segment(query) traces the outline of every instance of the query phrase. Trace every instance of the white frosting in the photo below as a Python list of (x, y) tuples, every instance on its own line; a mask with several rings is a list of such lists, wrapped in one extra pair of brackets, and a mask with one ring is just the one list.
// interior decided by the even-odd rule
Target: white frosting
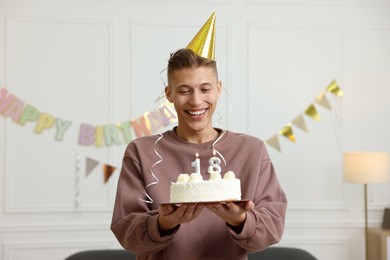
[(189, 181), (190, 177), (188, 174), (184, 173), (183, 174), (179, 174), (178, 178), (177, 179), (177, 183), (187, 183)]
[(202, 180), (202, 176), (198, 174), (191, 174), (188, 181), (184, 183), (183, 178), (179, 175), (177, 183), (171, 183), (170, 192), (170, 203), (199, 202), (222, 201), (237, 200), (241, 200), (241, 193), (240, 180), (236, 178), (234, 172), (227, 172), (222, 180), (220, 173), (212, 173), (209, 180)]
[(213, 172), (211, 173), (210, 174), (210, 180), (216, 180), (221, 179), (221, 174), (218, 172)]
[(203, 179), (201, 175), (196, 173), (192, 173), (190, 176), (189, 182), (192, 183), (194, 183), (201, 182)]
[(229, 171), (225, 173), (224, 178), (225, 179), (229, 179), (230, 180), (235, 179), (235, 175), (233, 171)]

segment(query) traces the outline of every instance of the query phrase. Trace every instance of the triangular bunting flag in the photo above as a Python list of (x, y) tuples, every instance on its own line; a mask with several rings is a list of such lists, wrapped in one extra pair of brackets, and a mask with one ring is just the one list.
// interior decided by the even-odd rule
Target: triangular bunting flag
[(110, 165), (104, 164), (103, 163), (104, 179), (104, 183), (108, 183), (107, 182), (113, 173), (116, 169), (116, 167)]
[(86, 160), (86, 176), (88, 176), (95, 168), (99, 163), (100, 162), (91, 158), (87, 157)]
[(291, 124), (290, 123), (286, 125), (283, 129), (279, 130), (279, 134), (284, 136), (291, 141), (295, 143), (296, 141), (295, 137), (292, 130)]
[(312, 104), (305, 110), (305, 114), (314, 119), (318, 121), (320, 121), (320, 117), (314, 105)]
[(324, 107), (329, 110), (331, 109), (331, 107), (329, 101), (328, 101), (324, 92), (323, 92), (317, 96), (315, 102), (320, 105)]
[(268, 144), (272, 147), (280, 152), (281, 152), (280, 144), (279, 143), (278, 137), (279, 136), (275, 135), (270, 138), (266, 140), (267, 145)]
[(302, 130), (306, 132), (308, 132), (308, 129), (303, 116), (301, 115), (297, 116), (292, 122), (292, 124), (296, 126)]
[(344, 93), (343, 92), (338, 85), (335, 80), (331, 82), (326, 89), (327, 91), (340, 97), (343, 97)]

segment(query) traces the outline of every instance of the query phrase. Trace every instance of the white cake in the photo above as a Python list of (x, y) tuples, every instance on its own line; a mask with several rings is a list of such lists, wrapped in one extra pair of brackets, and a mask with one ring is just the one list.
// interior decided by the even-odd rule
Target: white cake
[(190, 175), (186, 174), (180, 174), (177, 179), (176, 183), (172, 182), (170, 188), (170, 203), (204, 202), (223, 201), (228, 201), (241, 200), (241, 193), (240, 180), (236, 178), (234, 172), (228, 171), (222, 178), (220, 173), (216, 172), (210, 173), (210, 180), (204, 180), (200, 174), (194, 173)]

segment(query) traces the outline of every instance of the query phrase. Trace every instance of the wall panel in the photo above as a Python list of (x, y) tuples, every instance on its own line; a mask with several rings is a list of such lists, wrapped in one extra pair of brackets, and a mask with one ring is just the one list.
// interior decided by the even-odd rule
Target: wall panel
[[(63, 19), (42, 17), (10, 16), (7, 21), (7, 83), (10, 91), (28, 105), (35, 107), (41, 113), (36, 121), (27, 122), (22, 126), (16, 122), (11, 123), (7, 122), (6, 133), (6, 154), (5, 175), (7, 179), (6, 194), (6, 212), (30, 212), (68, 210), (73, 211), (75, 154), (88, 150), (83, 147), (78, 147), (78, 131), (81, 123), (95, 124), (110, 121), (113, 113), (112, 94), (113, 90), (112, 65), (113, 46), (112, 21), (105, 20)], [(71, 125), (60, 142), (56, 140), (56, 127), (45, 128), (38, 134), (41, 116), (45, 113), (56, 120), (71, 121)], [(108, 189), (85, 198), (83, 203), (108, 208)], [(94, 150), (90, 152), (97, 157), (109, 159), (107, 150)]]
[[(275, 155), (277, 168), (282, 182), (295, 184), (291, 186), (286, 185), (291, 200), (290, 207), (302, 209), (330, 209), (335, 210), (346, 209), (343, 199), (343, 188), (340, 182), (340, 170), (331, 165), (331, 161), (338, 160), (339, 153), (335, 134), (336, 126), (331, 125), (333, 119), (331, 111), (316, 105), (320, 119), (320, 123), (304, 114), (305, 109), (314, 102), (315, 98), (322, 92), (332, 80), (341, 78), (344, 56), (343, 46), (344, 30), (343, 26), (305, 25), (269, 25), (249, 24), (249, 33), (250, 91), (249, 98), (251, 110), (249, 118), (258, 118), (249, 121), (250, 131), (266, 140), (275, 134), (287, 124), (292, 122), (298, 115), (303, 115), (308, 129), (308, 134), (296, 127), (292, 127), (296, 138), (296, 145), (282, 136), (279, 138), (283, 156)], [(310, 185), (300, 185), (300, 183), (310, 183)], [(327, 95), (329, 100), (333, 98)]]

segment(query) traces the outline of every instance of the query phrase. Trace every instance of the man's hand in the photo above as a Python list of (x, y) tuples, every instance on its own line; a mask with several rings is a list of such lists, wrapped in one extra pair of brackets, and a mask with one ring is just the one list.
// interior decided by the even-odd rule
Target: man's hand
[(165, 205), (161, 205), (159, 208), (159, 215), (158, 222), (159, 228), (161, 235), (167, 234), (172, 230), (178, 225), (180, 224), (189, 222), (196, 218), (200, 214), (204, 207), (205, 206), (201, 204), (192, 203), (188, 204), (182, 204), (178, 206), (172, 205), (171, 204)]
[(207, 204), (206, 207), (213, 212), (218, 216), (223, 219), (226, 223), (233, 227), (236, 232), (239, 233), (241, 232), (243, 225), (246, 219), (246, 212), (254, 208), (254, 203), (251, 201), (246, 201), (244, 202), (237, 202), (215, 203)]

